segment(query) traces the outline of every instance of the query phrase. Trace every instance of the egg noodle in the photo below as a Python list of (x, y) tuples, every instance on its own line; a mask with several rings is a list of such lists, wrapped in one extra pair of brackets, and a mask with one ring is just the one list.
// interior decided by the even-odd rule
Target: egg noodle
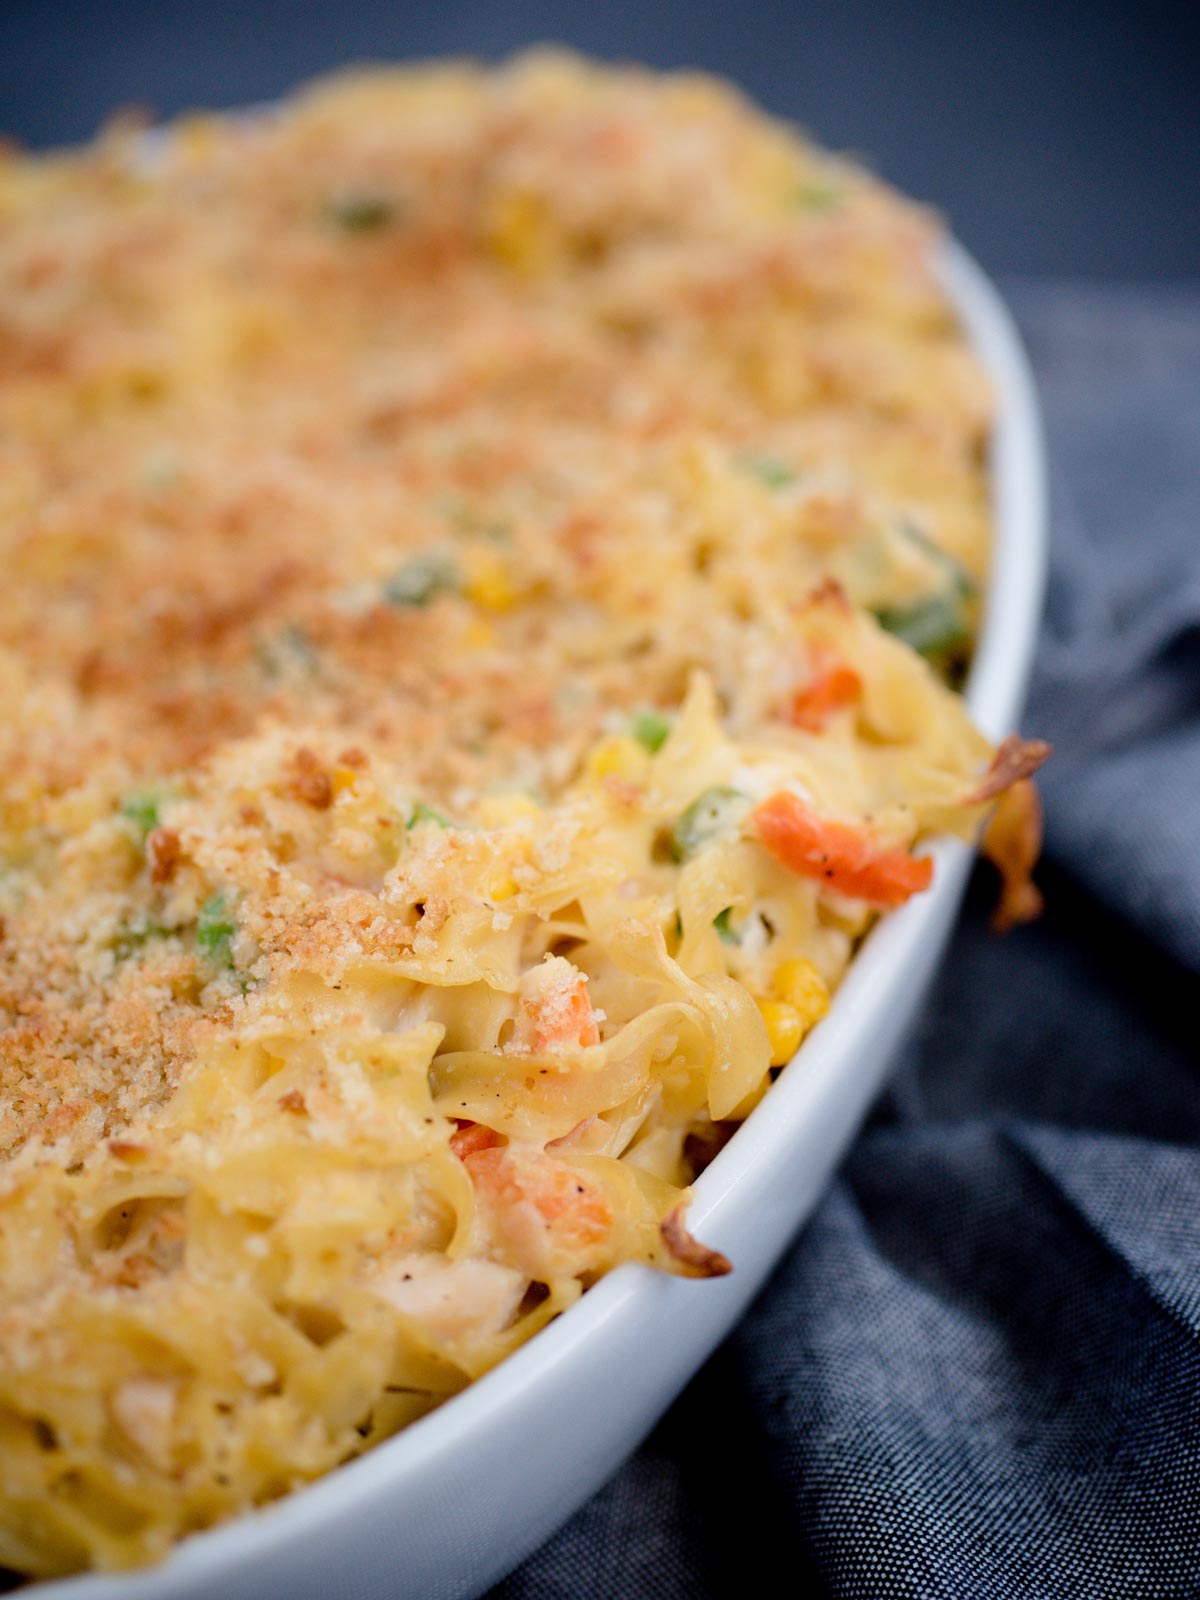
[(871, 921), (929, 885), (931, 834), (976, 835), (1001, 789), (1022, 797), (1007, 832), (1010, 915), (1028, 911), (1036, 826), (1026, 776), (1042, 752), (1014, 741), (993, 752), (951, 687), (968, 653), (989, 556), (988, 391), (935, 278), (933, 221), (706, 78), (605, 69), (542, 53), (491, 71), (458, 64), (339, 76), (255, 118), (190, 117), (151, 135), (126, 118), (81, 152), (0, 158), (0, 1563), (32, 1575), (147, 1563), (182, 1536), (285, 1493), (384, 1439), (490, 1368), (621, 1262), (705, 1277), (730, 1267), (685, 1228), (686, 1187), (816, 1024)]

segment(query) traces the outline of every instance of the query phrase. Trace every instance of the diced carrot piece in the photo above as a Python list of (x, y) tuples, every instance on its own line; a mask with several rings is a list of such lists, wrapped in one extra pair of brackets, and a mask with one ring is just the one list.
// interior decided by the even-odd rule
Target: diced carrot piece
[(852, 669), (840, 663), (833, 663), (818, 670), (812, 680), (793, 696), (790, 709), (790, 720), (794, 726), (810, 732), (819, 732), (834, 713), (856, 703), (861, 696), (862, 680)]
[(531, 975), (536, 980), (521, 997), (515, 1044), (521, 1051), (537, 1054), (568, 1046), (588, 1047), (599, 1043), (600, 1035), (588, 992), (586, 977), (559, 957), (555, 963), (546, 962)]
[(605, 1197), (597, 1188), (581, 1179), (570, 1167), (548, 1162), (541, 1170), (541, 1181), (528, 1196), (549, 1225), (567, 1232), (574, 1241), (583, 1244), (598, 1244), (608, 1235), (613, 1223), (611, 1207)]
[(464, 1161), (474, 1183), (498, 1207), (505, 1208), (525, 1202), (533, 1207), (557, 1239), (568, 1248), (598, 1245), (608, 1236), (614, 1222), (611, 1207), (603, 1192), (566, 1164), (541, 1155), (518, 1159), (507, 1149), (487, 1148), (468, 1155)]
[(557, 1043), (577, 1043), (582, 1046), (591, 1046), (599, 1043), (599, 1030), (594, 1017), (585, 979), (581, 977), (567, 1001), (565, 1008), (559, 1006), (542, 1030), (542, 1045)]
[(750, 815), (759, 839), (776, 859), (797, 874), (815, 879), (843, 894), (890, 910), (930, 885), (934, 865), (929, 858), (915, 858), (902, 849), (876, 850), (868, 836), (855, 828), (819, 817), (802, 799), (788, 791), (779, 791), (760, 804)]
[(461, 1160), (465, 1161), (468, 1156), (503, 1144), (502, 1136), (484, 1125), (468, 1121), (460, 1121), (449, 1141), (452, 1152)]

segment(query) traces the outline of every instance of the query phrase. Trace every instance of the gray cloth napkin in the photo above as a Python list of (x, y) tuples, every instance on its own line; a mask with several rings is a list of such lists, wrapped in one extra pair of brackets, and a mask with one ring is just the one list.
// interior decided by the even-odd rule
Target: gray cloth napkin
[(752, 1312), (637, 1455), (553, 1540), (492, 1592), (494, 1600), (706, 1600), (763, 1585), (854, 1600), (1164, 1600), (1200, 1594), (1200, 1053), (1197, 1049), (1200, 953), (1200, 287), (1175, 291), (1023, 283), (1008, 286), (1040, 380), (1053, 460), (1053, 570), (1037, 676), (1023, 731), (1051, 738), (1057, 753), (1045, 772), (1048, 910), (1041, 924), (997, 940), (985, 928), (993, 886), (981, 867), (941, 978), (901, 1071), (828, 1196)]

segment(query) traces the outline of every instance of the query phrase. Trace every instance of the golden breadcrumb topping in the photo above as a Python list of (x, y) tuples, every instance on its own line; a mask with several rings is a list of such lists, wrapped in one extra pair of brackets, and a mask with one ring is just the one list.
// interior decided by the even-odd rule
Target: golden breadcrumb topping
[(620, 1260), (711, 1276), (730, 1264), (686, 1233), (679, 1211), (696, 1159), (749, 1111), (816, 1021), (871, 919), (929, 883), (921, 838), (978, 826), (989, 751), (947, 683), (966, 657), (989, 559), (988, 391), (937, 281), (937, 226), (856, 168), (819, 152), (718, 83), (535, 55), (491, 71), (457, 64), (339, 76), (253, 117), (190, 117), (160, 131), (116, 123), (87, 149), (41, 157), (0, 153), (0, 866), (0, 1447), (12, 1466), (0, 1497), (0, 1560), (33, 1573), (149, 1560), (177, 1537), (280, 1493), (391, 1432), (494, 1362)]

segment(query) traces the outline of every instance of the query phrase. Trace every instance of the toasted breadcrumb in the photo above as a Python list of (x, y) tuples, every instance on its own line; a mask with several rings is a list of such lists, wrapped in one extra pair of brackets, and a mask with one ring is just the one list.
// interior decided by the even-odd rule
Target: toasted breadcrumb
[[(787, 957), (832, 991), (876, 913), (872, 902), (774, 859), (745, 820), (773, 794), (811, 803), (811, 828), (893, 868), (934, 832), (972, 832), (983, 804), (1016, 777), (991, 826), (1014, 917), (1031, 907), (1033, 745), (991, 746), (895, 622), (945, 612), (955, 650), (968, 645), (989, 563), (988, 389), (938, 282), (936, 221), (706, 78), (598, 68), (552, 53), (489, 69), (463, 65), (353, 74), (306, 90), (269, 116), (188, 118), (155, 133), (120, 120), (84, 150), (33, 158), (0, 148), (0, 928), (0, 1445), (0, 1564), (36, 1574), (144, 1563), (184, 1536), (321, 1474), (414, 1419), (507, 1354), (622, 1260), (705, 1278), (731, 1269), (683, 1225), (682, 1186), (767, 1090), (776, 1049), (763, 1015), (802, 1032), (798, 1009), (775, 992)], [(855, 689), (790, 715), (821, 663)]]

